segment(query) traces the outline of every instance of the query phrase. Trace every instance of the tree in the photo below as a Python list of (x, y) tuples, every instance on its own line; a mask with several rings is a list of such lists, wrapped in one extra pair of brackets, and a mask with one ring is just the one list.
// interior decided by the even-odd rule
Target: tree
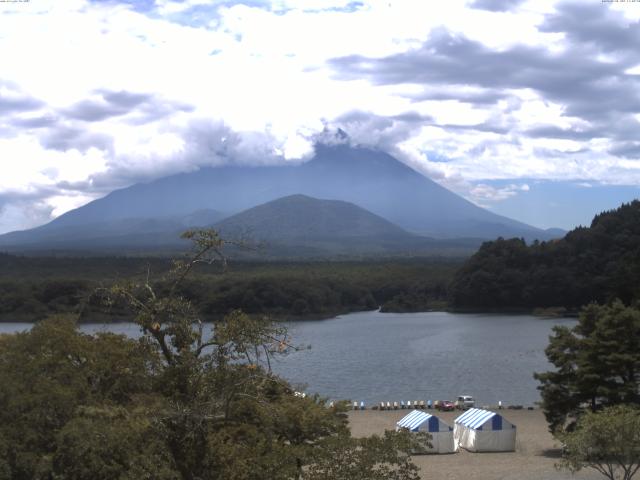
[(633, 407), (620, 405), (613, 407), (608, 407), (597, 413), (590, 412), (584, 415), (578, 422), (575, 431), (563, 434), (561, 438), (565, 447), (562, 461), (557, 465), (561, 468), (566, 469), (573, 473), (585, 468), (590, 468), (594, 469), (610, 480), (631, 480), (640, 468), (640, 411)]
[(156, 435), (148, 414), (142, 409), (100, 406), (102, 407), (82, 407), (74, 417), (58, 433), (56, 441), (57, 448), (53, 457), (52, 470), (67, 479), (80, 480), (111, 480), (115, 478), (125, 480), (151, 479), (158, 480), (179, 480), (180, 476), (176, 472), (170, 455), (163, 441)]
[(614, 210), (596, 215), (589, 227), (578, 227), (560, 239), (535, 243), (528, 246), (520, 239), (500, 239), (484, 243), (474, 255), (469, 258), (456, 274), (450, 286), (449, 296), (451, 304), (459, 308), (484, 308), (493, 309), (514, 308), (563, 307), (574, 311), (591, 302), (605, 303), (617, 298), (628, 304), (640, 299), (640, 201), (636, 200)]
[(153, 389), (153, 373), (157, 358), (147, 344), (108, 333), (102, 333), (92, 336), (79, 333), (71, 317), (55, 317), (36, 324), (30, 332), (0, 336), (0, 439), (0, 470), (9, 472), (5, 478), (26, 479), (49, 478), (53, 468), (52, 462), (58, 446), (60, 432), (77, 416), (80, 409), (99, 406), (134, 405), (137, 399), (151, 394)]
[(621, 404), (640, 404), (639, 392), (640, 384), (640, 310), (625, 306), (621, 301), (615, 301), (611, 304), (603, 306), (592, 304), (583, 309), (577, 325), (571, 329), (563, 326), (554, 327), (554, 332), (545, 351), (548, 359), (557, 370), (534, 374), (539, 381), (543, 408), (552, 432), (558, 432), (570, 427), (587, 410), (595, 411), (605, 406)]
[(0, 477), (14, 480), (63, 478), (71, 480), (144, 478), (166, 480), (262, 480), (317, 479), (329, 466), (339, 468), (341, 480), (361, 479), (361, 472), (371, 472), (370, 478), (382, 480), (417, 480), (416, 468), (410, 461), (408, 452), (419, 447), (421, 439), (390, 431), (383, 438), (352, 439), (347, 425), (346, 404), (339, 402), (332, 406), (318, 396), (297, 397), (288, 383), (271, 372), (271, 359), (294, 348), (285, 329), (264, 318), (250, 317), (237, 309), (208, 329), (189, 300), (180, 294), (180, 285), (199, 263), (220, 262), (224, 269), (223, 240), (213, 231), (189, 231), (184, 236), (194, 242), (194, 251), (185, 260), (177, 262), (162, 283), (152, 283), (150, 271), (143, 281), (122, 283), (97, 292), (106, 304), (127, 305), (145, 335), (138, 341), (111, 334), (87, 335), (78, 332), (72, 318), (55, 318), (36, 325), (31, 331), (0, 338), (0, 462)]
[(418, 468), (411, 461), (409, 453), (415, 451), (422, 452), (427, 447), (431, 447), (429, 434), (423, 433), (416, 434), (405, 430), (397, 433), (388, 431), (382, 436), (375, 435), (370, 437), (359, 439), (351, 438), (347, 440), (334, 438), (328, 439), (323, 453), (316, 462), (311, 465), (305, 475), (305, 480), (349, 480), (356, 479), (379, 480), (391, 479), (398, 480), (418, 480)]

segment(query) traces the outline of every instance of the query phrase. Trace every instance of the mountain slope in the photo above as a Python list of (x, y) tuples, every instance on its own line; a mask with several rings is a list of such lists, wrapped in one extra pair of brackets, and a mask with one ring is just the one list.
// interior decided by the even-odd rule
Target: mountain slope
[(395, 238), (401, 240), (415, 239), (415, 237), (392, 223), (353, 204), (337, 200), (321, 200), (299, 194), (285, 197), (254, 207), (219, 222), (214, 227), (227, 236), (251, 232), (256, 239), (288, 243), (292, 241), (303, 241), (318, 238), (333, 238), (337, 240), (348, 238)]
[(636, 200), (615, 210), (596, 215), (589, 228), (581, 227), (575, 229), (559, 240), (528, 245), (517, 239), (486, 242), (465, 264), (457, 273), (450, 287), (451, 303), (460, 308), (486, 308), (490, 309), (511, 308), (561, 307), (575, 311), (582, 306), (594, 301), (602, 303), (618, 298), (628, 304), (640, 300), (640, 201)]
[(147, 247), (159, 247), (167, 245), (180, 245), (179, 235), (185, 230), (194, 227), (203, 227), (214, 223), (225, 216), (221, 213), (207, 208), (184, 215), (150, 217), (110, 218), (90, 218), (87, 222), (61, 223), (53, 222), (30, 230), (13, 232), (0, 236), (0, 246), (20, 247), (29, 250), (34, 249), (77, 249), (88, 250), (135, 247), (143, 249)]
[(343, 256), (356, 257), (376, 255), (406, 255), (443, 254), (466, 255), (478, 246), (477, 242), (455, 242), (436, 240), (412, 234), (376, 215), (351, 203), (337, 200), (322, 200), (298, 194), (281, 198), (249, 209), (221, 221), (213, 226), (224, 238), (243, 240), (249, 244), (260, 244), (259, 257), (328, 257)]
[(295, 257), (303, 256), (353, 255), (384, 253), (390, 254), (410, 250), (417, 245), (426, 244), (420, 237), (410, 234), (384, 219), (348, 202), (333, 200), (321, 200), (302, 195), (291, 195), (249, 209), (221, 221), (213, 226), (226, 238), (238, 238), (261, 244), (261, 254), (266, 255)]
[(549, 239), (549, 233), (514, 220), (494, 214), (477, 206), (437, 184), (384, 152), (362, 148), (317, 145), (314, 159), (299, 165), (247, 167), (248, 166), (230, 166), (215, 168), (204, 168), (198, 171), (174, 175), (145, 184), (138, 184), (119, 190), (70, 212), (37, 229), (0, 236), (0, 245), (50, 242), (50, 232), (58, 231), (63, 238), (63, 231), (70, 227), (79, 227), (80, 231), (88, 225), (112, 225), (127, 219), (145, 219), (182, 218), (197, 210), (210, 209), (233, 214), (278, 198), (299, 193), (313, 197), (347, 201), (366, 209), (409, 231), (437, 238), (451, 238), (470, 237), (490, 239), (498, 236)]

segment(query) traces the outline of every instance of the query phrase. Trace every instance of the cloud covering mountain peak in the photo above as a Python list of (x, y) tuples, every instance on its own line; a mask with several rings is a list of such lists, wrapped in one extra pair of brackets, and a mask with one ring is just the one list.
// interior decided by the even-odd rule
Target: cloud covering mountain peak
[(4, 53), (0, 85), (0, 156), (13, 166), (0, 180), (0, 231), (31, 226), (121, 187), (169, 174), (224, 163), (269, 164), (306, 161), (326, 129), (348, 131), (350, 144), (381, 148), (471, 200), (494, 207), (527, 194), (521, 189), (513, 196), (495, 195), (477, 186), (500, 180), (513, 184), (567, 181), (640, 186), (638, 131), (640, 21), (637, 10), (623, 4), (520, 0), (453, 0), (445, 4), (338, 0), (325, 1), (253, 0), (231, 2), (154, 0), (67, 1), (2, 3), (0, 47)]

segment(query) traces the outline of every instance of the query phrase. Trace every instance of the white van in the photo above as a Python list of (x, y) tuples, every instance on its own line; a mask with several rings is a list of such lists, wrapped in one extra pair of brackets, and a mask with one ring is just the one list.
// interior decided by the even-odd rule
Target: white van
[(458, 409), (462, 409), (464, 410), (475, 407), (475, 401), (473, 397), (468, 395), (461, 395), (457, 397), (456, 406)]

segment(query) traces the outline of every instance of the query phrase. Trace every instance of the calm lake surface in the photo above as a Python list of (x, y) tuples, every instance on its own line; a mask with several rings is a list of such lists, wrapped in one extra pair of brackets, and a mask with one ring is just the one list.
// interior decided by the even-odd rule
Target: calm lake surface
[[(336, 399), (364, 400), (367, 404), (382, 401), (454, 399), (461, 394), (474, 395), (480, 404), (496, 404), (500, 399), (503, 403), (530, 405), (539, 400), (536, 381), (532, 377), (534, 371), (543, 371), (549, 368), (544, 352), (553, 325), (574, 325), (577, 321), (570, 319), (544, 319), (527, 315), (457, 314), (438, 312), (404, 314), (360, 312), (325, 320), (288, 323), (295, 345), (311, 345), (311, 348), (292, 353), (274, 362), (273, 369), (296, 385), (306, 385), (305, 391)], [(80, 328), (87, 333), (107, 330), (135, 337), (141, 333), (135, 324), (123, 323), (110, 325), (88, 324)], [(29, 329), (31, 324), (0, 323), (0, 333)]]

